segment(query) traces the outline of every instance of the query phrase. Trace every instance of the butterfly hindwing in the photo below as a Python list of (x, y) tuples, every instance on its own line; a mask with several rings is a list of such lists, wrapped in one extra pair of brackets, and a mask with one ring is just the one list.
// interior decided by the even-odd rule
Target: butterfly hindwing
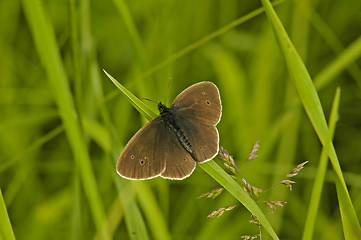
[(208, 125), (198, 121), (194, 120), (188, 115), (183, 113), (183, 115), (179, 117), (181, 121), (178, 121), (179, 126), (182, 128), (192, 147), (194, 151), (192, 154), (193, 159), (198, 162), (204, 162), (211, 159), (218, 153), (219, 147), (219, 136), (218, 131), (216, 127), (212, 125)]
[(117, 163), (117, 172), (122, 176), (129, 179), (149, 179), (160, 175), (165, 169), (165, 150), (166, 146), (165, 131), (165, 125), (161, 118), (157, 117), (142, 127), (131, 139), (125, 147), (120, 156)]
[(174, 132), (170, 131), (170, 129), (166, 129), (167, 148), (165, 157), (166, 159), (166, 170), (160, 175), (164, 178), (181, 180), (187, 177), (192, 173), (196, 166), (196, 162), (192, 157), (183, 147), (178, 140)]
[(174, 111), (176, 122), (183, 131), (191, 144), (194, 151), (192, 155), (195, 161), (202, 162), (212, 159), (218, 152), (219, 146), (219, 136), (217, 128), (214, 126), (220, 121), (222, 107), (218, 88), (212, 82), (200, 82), (189, 87), (177, 96), (171, 106), (173, 113)]

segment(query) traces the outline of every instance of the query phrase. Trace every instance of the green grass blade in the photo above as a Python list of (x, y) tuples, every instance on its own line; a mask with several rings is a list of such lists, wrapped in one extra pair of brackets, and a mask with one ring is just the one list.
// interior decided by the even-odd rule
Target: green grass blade
[[(322, 151), (317, 171), (315, 178), (311, 195), (310, 199), (310, 205), (308, 211), (303, 235), (302, 239), (305, 240), (312, 239), (314, 229), (320, 201), (327, 168), (328, 159), (327, 150), (324, 148)], [(330, 116), (329, 124), (330, 138), (332, 139), (334, 134), (335, 128), (339, 117), (338, 114), (340, 99), (340, 89), (338, 88), (335, 95), (333, 104)]]
[(149, 121), (158, 116), (157, 115), (156, 113), (155, 113), (145, 104), (134, 95), (122, 85), (114, 78), (104, 70), (103, 70), (105, 73), (110, 79), (123, 93), (136, 109)]
[(131, 240), (146, 240), (150, 239), (147, 231), (147, 227), (144, 222), (143, 216), (138, 206), (134, 200), (132, 200), (126, 207), (128, 208), (127, 209), (124, 216), (127, 223), (127, 228), (129, 236)]
[[(155, 197), (149, 189), (148, 185), (144, 183), (134, 183), (137, 190), (137, 194), (146, 217), (149, 223), (150, 229), (153, 233), (156, 239), (171, 239), (163, 216), (161, 214), (155, 201)], [(151, 109), (135, 96), (115, 79), (111, 75), (104, 71), (111, 80), (122, 92), (132, 104), (147, 120), (151, 120), (158, 116)], [(127, 222), (132, 223), (135, 218), (131, 217)], [(126, 211), (125, 217), (129, 218), (129, 214), (127, 214), (127, 208)], [(133, 206), (132, 211), (135, 211), (135, 206)], [(128, 228), (129, 233), (134, 232), (129, 229)], [(124, 203), (125, 202), (124, 197), (122, 197)], [(142, 216), (139, 214), (138, 218)]]
[(46, 12), (43, 8), (44, 4), (39, 0), (29, 1), (22, 1), (26, 17), (31, 29), (35, 44), (40, 58), (43, 64), (48, 77), (49, 83), (60, 113), (61, 118), (63, 122), (67, 137), (74, 155), (75, 160), (80, 170), (82, 182), (97, 229), (101, 231), (104, 239), (109, 238), (106, 232), (101, 230), (105, 219), (105, 214), (99, 193), (87, 150), (78, 119), (69, 85), (60, 56), (57, 44), (55, 39), (54, 32), (49, 19), (45, 14)]
[(109, 133), (105, 127), (98, 122), (93, 119), (87, 118), (82, 119), (82, 124), (85, 131), (98, 145), (102, 147), (102, 149), (106, 152), (111, 152), (112, 147), (110, 134)]
[(345, 237), (348, 239), (356, 238), (356, 234), (361, 234), (361, 228), (351, 200), (347, 188), (336, 153), (330, 138), (326, 121), (322, 108), (321, 103), (316, 90), (305, 66), (289, 38), (287, 33), (269, 1), (265, 0), (261, 0), (268, 18), (273, 28), (275, 35), (285, 59), (289, 72), (294, 82), (304, 107), (317, 134), (323, 146), (328, 150), (328, 154), (337, 176), (336, 181), (338, 196), (340, 203), (340, 207), (344, 230)]
[(267, 231), (273, 239), (279, 239), (272, 227), (266, 218), (262, 211), (252, 198), (248, 195), (238, 183), (231, 177), (217, 164), (212, 160), (198, 165), (210, 175), (230, 193), (241, 203), (253, 214), (256, 216), (262, 225)]
[[(149, 224), (151, 230), (153, 234), (156, 239), (171, 239), (166, 223), (158, 207), (153, 194), (149, 189), (148, 185), (143, 182), (137, 182), (139, 183), (134, 183), (136, 187), (139, 200)], [(122, 92), (137, 110), (145, 117), (149, 120), (151, 120), (157, 116), (151, 109), (135, 96), (115, 79), (111, 75), (104, 71), (111, 80)]]
[[(109, 171), (113, 173), (112, 179), (117, 187), (119, 197), (114, 202), (113, 206), (116, 208), (123, 208), (123, 211), (117, 211), (117, 209), (108, 209), (108, 218), (104, 226), (111, 237), (118, 228), (121, 219), (125, 219), (126, 227), (128, 231), (129, 238), (134, 240), (138, 239), (145, 240), (149, 239), (146, 225), (142, 214), (133, 193), (130, 199), (122, 193), (124, 187), (129, 188), (129, 183), (123, 182), (119, 175), (115, 173), (115, 161), (118, 157), (120, 144), (119, 143), (119, 137), (116, 133), (115, 127), (112, 121), (106, 105), (101, 103), (98, 107), (103, 124), (99, 124), (94, 118), (87, 118), (83, 120), (84, 131), (91, 136), (102, 148), (105, 152), (109, 153), (107, 162)], [(82, 67), (86, 61), (87, 66), (84, 70), (88, 72), (89, 80), (92, 91), (95, 101), (99, 103), (104, 98), (103, 83), (97, 57), (97, 45), (93, 43), (94, 39), (92, 31), (93, 27), (91, 18), (93, 18), (90, 0), (82, 1), (79, 7), (81, 21), (76, 21), (77, 13), (74, 11), (72, 24), (75, 25), (79, 24), (80, 26), (74, 26), (72, 30), (81, 29), (81, 38), (82, 42), (79, 45), (84, 45), (89, 46), (89, 50), (84, 54), (77, 56), (80, 52), (76, 39), (79, 38), (76, 31), (72, 31), (73, 37), (75, 43), (73, 47), (74, 57), (74, 69), (77, 69), (77, 61), (80, 61)], [(97, 231), (96, 238), (100, 238), (101, 232)], [(73, 8), (76, 8), (76, 2), (72, 1)], [(121, 114), (124, 117), (126, 113)]]
[(133, 183), (137, 191), (137, 195), (141, 206), (147, 219), (149, 228), (152, 232), (155, 239), (170, 240), (171, 238), (170, 234), (167, 228), (167, 224), (163, 215), (161, 211), (154, 195), (150, 189), (148, 184), (143, 181), (138, 181)]
[(8, 215), (7, 210), (2, 193), (1, 188), (0, 191), (0, 238), (5, 240), (9, 240), (13, 239), (15, 240), (14, 232), (13, 231), (10, 220)]
[(64, 129), (62, 125), (57, 127), (51, 131), (35, 141), (30, 146), (25, 149), (21, 150), (18, 154), (11, 158), (10, 160), (4, 161), (0, 164), (0, 174), (6, 170), (7, 169), (13, 166), (20, 161), (24, 159), (24, 157), (32, 151), (38, 149), (46, 143), (62, 133)]
[[(158, 64), (154, 66), (144, 73), (144, 76), (148, 76), (159, 70), (178, 59), (192, 51), (197, 49), (201, 46), (215, 38), (220, 36), (228, 31), (249, 20), (252, 19), (257, 16), (264, 12), (263, 8), (259, 8), (235, 20), (223, 27), (208, 35), (186, 47), (175, 53), (172, 56)], [(277, 0), (272, 3), (274, 7), (280, 4), (286, 0)]]
[(316, 76), (315, 81), (315, 85), (317, 89), (321, 89), (325, 87), (332, 80), (351, 64), (361, 57), (361, 37), (360, 37), (356, 40), (341, 53), (343, 54), (341, 54)]
[(145, 64), (147, 60), (146, 52), (144, 49), (143, 44), (141, 38), (137, 29), (130, 11), (129, 10), (127, 6), (126, 1), (122, 0), (113, 0), (114, 3), (120, 13), (122, 17), (126, 27), (129, 33), (134, 46), (137, 53), (137, 57), (139, 58), (141, 66)]
[(135, 200), (135, 190), (131, 182), (126, 182), (126, 180), (120, 179), (118, 174), (114, 173), (113, 177), (115, 180), (116, 186), (120, 196), (121, 202), (124, 212), (124, 217), (127, 224), (126, 225), (128, 232), (129, 238), (133, 240), (148, 240), (149, 238), (146, 225), (144, 219), (140, 210)]

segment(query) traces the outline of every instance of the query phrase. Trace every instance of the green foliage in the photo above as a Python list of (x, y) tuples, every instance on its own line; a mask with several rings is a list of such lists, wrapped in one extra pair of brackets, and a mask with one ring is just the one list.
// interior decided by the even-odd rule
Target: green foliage
[[(236, 239), (257, 234), (259, 228), (249, 222), (252, 213), (263, 226), (262, 233), (264, 239), (357, 239), (360, 233), (358, 218), (361, 214), (361, 173), (361, 128), (361, 72), (360, 68), (361, 40), (360, 2), (356, 0), (332, 1), (275, 1), (274, 12), (268, 1), (123, 1), (82, 1), (6, 0), (0, 2), (0, 96), (0, 239), (93, 239)], [(233, 157), (238, 167), (246, 160), (254, 142), (259, 141), (258, 157), (239, 168), (243, 177), (251, 185), (266, 189), (274, 185), (297, 164), (309, 160), (303, 170), (293, 178), (292, 191), (286, 186), (280, 186), (266, 193), (263, 200), (288, 202), (272, 214), (264, 204), (257, 204), (244, 192), (243, 188), (220, 168), (221, 162), (217, 159), (197, 166), (196, 172), (182, 182), (159, 179), (137, 182), (124, 180), (116, 174), (115, 163), (125, 144), (136, 131), (157, 112), (156, 104), (137, 100), (141, 97), (165, 102), (168, 80), (172, 77), (167, 104), (185, 88), (194, 83), (205, 80), (214, 82), (220, 89), (223, 108), (222, 118), (219, 124), (220, 142)], [(221, 185), (226, 189), (217, 198), (211, 199), (196, 197)], [(136, 111), (121, 91), (111, 82), (102, 69), (117, 79), (124, 92), (136, 106)], [(213, 210), (238, 205), (218, 218), (206, 218)], [(328, 155), (332, 164), (327, 169)]]

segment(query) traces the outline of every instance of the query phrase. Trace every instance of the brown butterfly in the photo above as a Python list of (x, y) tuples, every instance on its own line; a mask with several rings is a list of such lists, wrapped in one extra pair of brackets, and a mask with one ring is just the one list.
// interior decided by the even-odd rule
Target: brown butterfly
[(176, 179), (180, 180), (189, 176), (194, 170), (196, 166), (196, 162), (202, 163), (211, 159), (218, 153), (219, 147), (219, 135), (216, 126), (220, 120), (222, 108), (219, 91), (216, 85), (210, 82), (200, 82), (189, 87), (179, 94), (168, 109), (162, 102), (158, 104), (160, 115), (143, 126), (131, 139), (125, 147), (119, 158), (116, 166), (118, 174), (124, 178), (137, 180), (153, 178), (159, 176), (169, 179)]

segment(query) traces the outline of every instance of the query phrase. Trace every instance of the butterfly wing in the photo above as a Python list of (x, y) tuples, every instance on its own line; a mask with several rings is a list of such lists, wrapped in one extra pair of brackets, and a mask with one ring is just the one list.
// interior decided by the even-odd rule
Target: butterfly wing
[(166, 141), (165, 134), (166, 128), (165, 124), (159, 116), (142, 127), (131, 139), (125, 147), (120, 156), (117, 163), (117, 170), (118, 174), (125, 178), (132, 179), (149, 179), (160, 175), (165, 169), (165, 155)]
[(180, 128), (182, 128), (188, 139), (194, 151), (192, 154), (193, 159), (199, 162), (204, 162), (211, 159), (218, 153), (219, 147), (219, 136), (218, 131), (216, 127), (212, 125), (208, 125), (196, 120), (193, 120), (191, 115), (187, 115), (186, 112), (181, 115), (180, 120), (182, 121), (178, 121)]
[(166, 132), (167, 146), (165, 158), (166, 158), (166, 170), (160, 175), (164, 178), (181, 180), (189, 176), (195, 170), (196, 164), (194, 160), (190, 154), (184, 149), (178, 140), (176, 134), (167, 127)]
[(200, 82), (189, 87), (177, 96), (171, 106), (175, 114), (177, 123), (184, 132), (193, 148), (194, 151), (191, 156), (198, 162), (204, 162), (213, 158), (218, 153), (219, 147), (219, 135), (215, 125), (220, 121), (222, 107), (218, 88), (212, 82)]
[(197, 121), (199, 121), (205, 124), (214, 126), (220, 121), (222, 108), (221, 103), (219, 91), (216, 85), (210, 82), (200, 82), (189, 87), (182, 92), (176, 97), (171, 106), (177, 113), (178, 115), (183, 116), (185, 115)]

